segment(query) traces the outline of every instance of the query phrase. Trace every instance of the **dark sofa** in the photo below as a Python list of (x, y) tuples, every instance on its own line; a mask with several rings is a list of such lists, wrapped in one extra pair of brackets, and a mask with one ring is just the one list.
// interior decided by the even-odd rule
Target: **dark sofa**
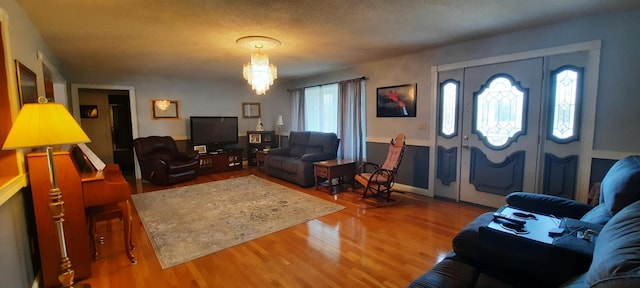
[[(567, 235), (558, 239), (570, 241), (570, 248), (582, 252), (581, 248), (592, 247), (587, 253), (579, 254), (569, 253), (554, 246), (550, 247), (531, 241), (520, 241), (510, 237), (488, 240), (480, 236), (483, 230), (493, 219), (493, 213), (484, 213), (466, 226), (453, 240), (453, 251), (434, 267), (410, 283), (409, 287), (640, 287), (640, 156), (631, 156), (618, 161), (606, 174), (601, 185), (600, 203), (594, 207), (568, 199), (547, 195), (519, 192), (508, 195), (507, 206), (544, 215), (553, 215), (559, 218), (579, 219), (579, 226), (574, 229), (567, 229)], [(578, 239), (577, 232), (587, 227), (600, 230), (596, 237), (589, 240)], [(573, 257), (578, 254), (584, 257)]]
[(315, 183), (313, 167), (313, 162), (336, 159), (339, 142), (336, 133), (310, 132), (290, 132), (288, 144), (288, 148), (283, 148), (271, 149), (265, 159), (264, 165), (266, 174), (272, 176), (294, 183), (302, 187), (312, 187)]

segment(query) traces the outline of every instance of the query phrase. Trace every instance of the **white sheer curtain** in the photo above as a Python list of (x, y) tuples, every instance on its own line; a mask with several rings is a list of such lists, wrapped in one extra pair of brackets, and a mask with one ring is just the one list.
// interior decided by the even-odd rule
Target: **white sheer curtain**
[(331, 132), (338, 134), (338, 109), (339, 103), (338, 98), (338, 83), (330, 84), (304, 88), (304, 125), (305, 131)]
[(293, 89), (289, 90), (292, 103), (292, 112), (291, 127), (290, 131), (304, 131), (304, 120), (305, 116), (304, 109), (304, 88), (299, 88), (297, 89)]
[(291, 131), (315, 131), (336, 133), (340, 141), (338, 159), (348, 159), (356, 161), (358, 165), (362, 163), (366, 154), (365, 148), (365, 123), (364, 78), (357, 78), (336, 83), (290, 90), (293, 110), (292, 115)]
[(365, 119), (365, 104), (363, 100), (364, 78), (358, 78), (339, 82), (339, 99), (340, 99), (338, 111), (339, 122), (338, 131), (338, 136), (341, 140), (337, 158), (346, 159), (355, 160), (358, 166), (364, 161), (365, 149), (365, 129), (366, 125)]

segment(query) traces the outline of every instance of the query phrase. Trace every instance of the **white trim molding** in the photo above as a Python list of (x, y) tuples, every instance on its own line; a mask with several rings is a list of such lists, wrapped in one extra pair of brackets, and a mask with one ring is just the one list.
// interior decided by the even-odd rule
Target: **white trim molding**
[[(133, 140), (139, 137), (137, 110), (137, 103), (135, 91), (135, 87), (131, 86), (108, 85), (96, 84), (85, 84), (71, 83), (71, 104), (74, 118), (81, 124), (81, 119), (79, 111), (79, 89), (89, 89), (112, 90), (127, 90), (129, 94), (129, 102), (131, 111), (132, 133)], [(134, 155), (135, 171), (135, 175), (136, 179), (140, 179), (142, 177), (137, 159)]]

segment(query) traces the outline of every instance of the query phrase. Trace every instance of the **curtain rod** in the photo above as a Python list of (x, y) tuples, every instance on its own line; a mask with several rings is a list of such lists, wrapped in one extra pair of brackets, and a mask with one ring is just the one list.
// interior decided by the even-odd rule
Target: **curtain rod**
[[(302, 87), (303, 88), (308, 88), (312, 87), (321, 86), (325, 85), (334, 84), (345, 81), (356, 80), (356, 79), (365, 80), (367, 79), (366, 76), (362, 76), (362, 77), (350, 79), (333, 82), (321, 84), (314, 85)], [(294, 89), (286, 89), (287, 92), (291, 92), (293, 90), (298, 89), (300, 88), (296, 88)]]

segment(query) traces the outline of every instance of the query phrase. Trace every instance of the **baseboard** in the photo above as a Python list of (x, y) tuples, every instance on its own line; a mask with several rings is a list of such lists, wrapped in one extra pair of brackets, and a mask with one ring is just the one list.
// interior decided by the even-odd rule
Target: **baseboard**
[(420, 188), (412, 186), (401, 184), (396, 183), (393, 187), (393, 190), (405, 192), (431, 197), (433, 197), (434, 196), (430, 194), (428, 189)]

